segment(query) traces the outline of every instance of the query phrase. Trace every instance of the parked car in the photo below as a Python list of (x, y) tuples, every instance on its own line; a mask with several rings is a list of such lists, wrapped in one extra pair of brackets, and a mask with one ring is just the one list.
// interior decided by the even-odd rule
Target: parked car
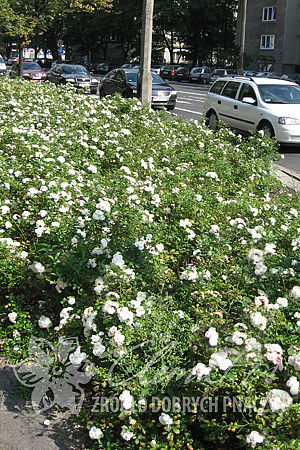
[(66, 64), (56, 64), (47, 74), (48, 80), (58, 85), (70, 83), (77, 89), (82, 88), (89, 88), (91, 94), (96, 94), (98, 89), (98, 79), (92, 78), (86, 68), (80, 65)]
[(110, 69), (110, 65), (107, 63), (92, 63), (90, 68), (90, 72), (95, 73), (104, 74), (108, 73)]
[(205, 103), (204, 112), (208, 125), (213, 129), (215, 129), (219, 120), (221, 120), (231, 127), (240, 130), (241, 132), (260, 131), (265, 135), (275, 138), (279, 143), (292, 144), (300, 145), (300, 87), (296, 84), (288, 81), (277, 79), (273, 79), (266, 77), (254, 77), (250, 79), (242, 77), (225, 77), (216, 81), (211, 88), (207, 95)]
[(274, 72), (257, 72), (255, 76), (258, 77), (276, 78), (278, 78), (282, 77), (278, 74)]
[[(160, 73), (160, 69), (153, 67), (152, 67), (149, 69), (153, 72), (154, 72), (159, 75)], [(140, 69), (140, 64), (136, 65), (135, 65), (131, 68), (136, 69)]]
[[(41, 68), (39, 64), (35, 62), (25, 61), (23, 63), (23, 78), (29, 80), (36, 80), (45, 81), (46, 79), (46, 72)], [(20, 76), (20, 66), (18, 62), (13, 64), (9, 73), (10, 78), (15, 78), (19, 76)]]
[(210, 83), (211, 79), (211, 69), (207, 67), (195, 67), (191, 70), (190, 75), (190, 81), (193, 82), (199, 82), (205, 84), (206, 84)]
[(237, 75), (238, 73), (237, 69), (233, 69), (227, 68), (229, 69), (214, 69), (211, 75), (211, 81), (213, 82), (218, 78), (233, 75)]
[(252, 71), (244, 71), (243, 75), (246, 76), (251, 77), (256, 76), (256, 72)]
[(160, 73), (161, 78), (169, 80), (174, 80), (175, 78), (175, 73), (177, 68), (182, 66), (166, 65), (161, 68)]
[(6, 72), (6, 65), (4, 60), (2, 56), (0, 54), (0, 75), (4, 75)]
[[(113, 95), (118, 93), (127, 98), (137, 97), (137, 83), (138, 69), (124, 69), (120, 68), (111, 71), (100, 80), (99, 93), (100, 98), (107, 95)], [(152, 71), (152, 107), (165, 107), (169, 110), (173, 110), (176, 106), (177, 92), (170, 86), (158, 75)]]
[(126, 63), (122, 65), (121, 68), (123, 68), (130, 69), (134, 67), (134, 64), (128, 63)]
[(37, 58), (34, 62), (38, 63), (41, 67), (41, 68), (46, 69), (47, 69), (51, 68), (52, 62), (52, 60), (44, 58)]
[(18, 56), (14, 56), (10, 58), (9, 58), (7, 62), (7, 65), (11, 66), (15, 63), (18, 62), (19, 58)]
[(186, 66), (187, 67), (179, 67), (179, 68), (175, 70), (175, 75), (174, 77), (175, 81), (190, 81), (190, 72), (191, 68)]

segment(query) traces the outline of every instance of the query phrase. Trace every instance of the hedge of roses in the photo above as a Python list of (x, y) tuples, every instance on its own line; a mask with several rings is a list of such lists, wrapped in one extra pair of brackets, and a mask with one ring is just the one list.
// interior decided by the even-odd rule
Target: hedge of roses
[(111, 98), (99, 99), (45, 83), (37, 84), (1, 79), (0, 103), (0, 309), (1, 339), (7, 356), (12, 363), (26, 358), (30, 339), (54, 344), (77, 337), (78, 343), (71, 345), (67, 361), (92, 379), (84, 388), (87, 398), (78, 419), (90, 436), (90, 448), (118, 449), (123, 448), (190, 449), (231, 448), (297, 448), (297, 402), (299, 391), (300, 354), (298, 341), (300, 320), (299, 252), (300, 246), (299, 199), (284, 190), (272, 173), (271, 161), (274, 156), (275, 144), (256, 135), (244, 140), (224, 128), (213, 134), (203, 123), (176, 119), (164, 112), (154, 112), (133, 99)]

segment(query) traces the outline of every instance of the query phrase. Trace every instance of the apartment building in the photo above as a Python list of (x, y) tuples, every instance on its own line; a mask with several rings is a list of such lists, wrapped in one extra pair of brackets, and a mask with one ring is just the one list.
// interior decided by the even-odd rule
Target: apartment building
[[(245, 43), (245, 67), (250, 70), (258, 71), (271, 71), (299, 78), (300, 76), (300, 0), (247, 0), (246, 26)], [(244, 0), (240, 0), (237, 27), (236, 43), (239, 47), (241, 40), (242, 6)]]

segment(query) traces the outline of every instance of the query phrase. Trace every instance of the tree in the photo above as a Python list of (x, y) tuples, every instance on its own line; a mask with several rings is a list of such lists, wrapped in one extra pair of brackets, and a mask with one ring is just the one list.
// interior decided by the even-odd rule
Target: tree
[(210, 63), (214, 62), (225, 64), (230, 57), (235, 54), (235, 25), (236, 21), (235, 14), (237, 6), (237, 0), (189, 0), (186, 12), (186, 29), (184, 33), (183, 38), (189, 51), (194, 64)]
[(175, 43), (179, 40), (179, 36), (182, 35), (185, 28), (185, 17), (189, 2), (188, 0), (156, 0), (155, 4), (154, 17), (154, 23), (155, 27), (161, 34), (163, 38), (165, 45), (168, 49), (170, 54), (170, 59), (171, 65), (174, 61), (174, 51)]
[(58, 18), (63, 16), (71, 11), (80, 11), (84, 13), (92, 13), (100, 9), (107, 7), (111, 4), (112, 0), (1, 0), (0, 7), (0, 30), (7, 36), (15, 40), (18, 44), (19, 50), (20, 74), (22, 77), (23, 65), (23, 48), (31, 42), (36, 37), (46, 32), (55, 21), (59, 21)]

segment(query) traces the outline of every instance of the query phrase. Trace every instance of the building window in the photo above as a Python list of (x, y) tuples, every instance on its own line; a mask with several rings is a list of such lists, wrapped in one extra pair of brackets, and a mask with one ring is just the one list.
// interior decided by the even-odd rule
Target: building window
[(275, 35), (262, 35), (261, 38), (260, 45), (260, 49), (274, 49), (275, 37)]
[(273, 7), (265, 7), (263, 8), (262, 21), (265, 22), (276, 21), (276, 8), (272, 6)]

